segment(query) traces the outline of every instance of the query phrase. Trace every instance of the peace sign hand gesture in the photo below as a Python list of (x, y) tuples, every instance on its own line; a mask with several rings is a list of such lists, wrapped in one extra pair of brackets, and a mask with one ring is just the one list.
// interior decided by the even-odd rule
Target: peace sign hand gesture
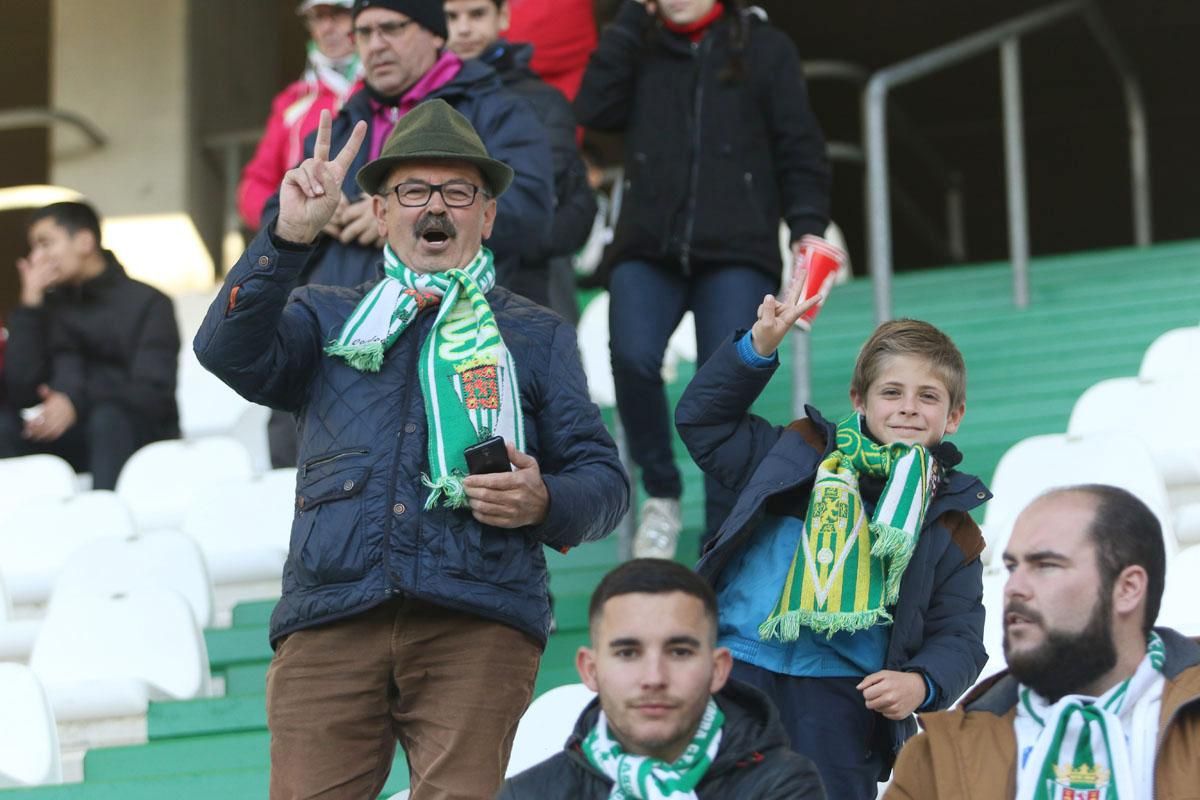
[(345, 145), (333, 160), (329, 156), (332, 125), (330, 111), (321, 111), (313, 156), (286, 173), (280, 188), (280, 209), (274, 232), (283, 240), (303, 244), (311, 244), (337, 211), (341, 195), (342, 183), (366, 135), (367, 125), (365, 121), (358, 122)]
[(781, 299), (771, 295), (765, 296), (757, 311), (757, 320), (751, 330), (752, 345), (756, 353), (765, 358), (771, 356), (777, 349), (794, 323), (810, 308), (821, 302), (822, 297), (818, 294), (806, 300), (801, 300), (806, 274), (804, 270), (797, 270)]

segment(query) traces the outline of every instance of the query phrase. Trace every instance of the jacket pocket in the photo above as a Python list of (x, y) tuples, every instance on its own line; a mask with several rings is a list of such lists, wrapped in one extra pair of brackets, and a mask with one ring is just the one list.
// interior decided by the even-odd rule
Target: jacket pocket
[(296, 501), (297, 512), (293, 523), (289, 555), (298, 584), (312, 586), (353, 581), (363, 577), (367, 568), (363, 516), (364, 490), (372, 468), (361, 463), (367, 452), (363, 451), (343, 451), (316, 459), (302, 466)]

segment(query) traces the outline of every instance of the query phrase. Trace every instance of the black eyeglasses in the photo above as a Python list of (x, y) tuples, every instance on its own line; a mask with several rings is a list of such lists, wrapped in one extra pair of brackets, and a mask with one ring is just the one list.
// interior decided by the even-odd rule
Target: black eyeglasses
[(431, 184), (419, 181), (403, 182), (391, 188), (400, 204), (407, 207), (422, 207), (427, 205), (435, 191), (440, 194), (446, 206), (457, 208), (468, 207), (472, 205), (480, 188), (466, 181), (457, 180), (441, 184)]
[(377, 30), (385, 40), (393, 41), (399, 38), (409, 26), (414, 24), (415, 20), (405, 20), (401, 21), (390, 21), (371, 26), (358, 26), (353, 28), (353, 34), (355, 38), (368, 42)]

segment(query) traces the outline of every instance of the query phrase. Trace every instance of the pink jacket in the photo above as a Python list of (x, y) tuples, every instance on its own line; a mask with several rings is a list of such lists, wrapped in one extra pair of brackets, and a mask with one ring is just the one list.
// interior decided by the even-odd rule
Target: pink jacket
[(252, 158), (244, 168), (237, 192), (238, 210), (243, 221), (249, 229), (256, 230), (260, 227), (262, 210), (266, 202), (278, 189), (284, 173), (302, 159), (304, 138), (316, 129), (321, 111), (328, 109), (335, 116), (347, 97), (362, 86), (358, 81), (344, 97), (319, 80), (303, 78), (289, 85), (274, 98), (264, 133)]

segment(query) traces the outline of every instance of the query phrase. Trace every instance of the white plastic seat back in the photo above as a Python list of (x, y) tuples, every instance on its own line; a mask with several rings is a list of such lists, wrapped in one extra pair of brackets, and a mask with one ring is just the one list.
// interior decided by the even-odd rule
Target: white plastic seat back
[(229, 436), (238, 440), (247, 448), (256, 469), (269, 469), (269, 455), (266, 434), (266, 425), (270, 410), (244, 399), (201, 365), (190, 347), (185, 347), (180, 356), (176, 394), (180, 417), (180, 427), (184, 439), (196, 439), (208, 436)]
[(1187, 636), (1200, 636), (1200, 545), (1193, 545), (1182, 550), (1175, 557), (1168, 560), (1165, 586), (1161, 609), (1156, 624), (1174, 628)]
[(1170, 330), (1158, 337), (1148, 348), (1143, 357), (1139, 370), (1139, 377), (1148, 380), (1167, 380), (1190, 376), (1194, 379), (1200, 379), (1200, 325)]
[(514, 740), (512, 752), (506, 773), (506, 778), (515, 775), (560, 752), (573, 730), (579, 715), (596, 694), (582, 684), (570, 684), (552, 689), (534, 700), (520, 720)]
[(1008, 577), (1006, 572), (991, 572), (985, 574), (983, 580), (983, 603), (985, 610), (985, 618), (983, 643), (988, 656), (987, 662), (979, 676), (979, 682), (1002, 670), (1006, 667), (1002, 644), (1003, 640), (1003, 591)]
[(183, 531), (199, 544), (204, 553), (213, 583), (218, 584), (280, 579), (288, 550), (295, 505), (296, 469), (287, 468), (274, 470), (253, 478), (224, 481), (199, 488), (183, 523)]
[(191, 352), (193, 340), (217, 293), (216, 289), (183, 292), (172, 297), (176, 320), (179, 330), (182, 350)]
[[(25, 456), (0, 459), (0, 520), (5, 520), (9, 514), (28, 504), (42, 500), (66, 498), (76, 493), (78, 485), (76, 474), (68, 462), (56, 456), (45, 453)], [(0, 522), (0, 528), (8, 523)]]
[(616, 406), (615, 389), (612, 373), (609, 340), (609, 296), (606, 291), (595, 296), (582, 311), (577, 329), (577, 336), (583, 368), (588, 382), (590, 396), (593, 402), (603, 408), (610, 408)]
[(1096, 435), (1125, 431), (1135, 434), (1149, 449), (1167, 487), (1200, 483), (1200, 419), (1195, 412), (1195, 399), (1200, 389), (1200, 377), (1191, 382), (1181, 378), (1148, 382), (1137, 378), (1120, 378), (1105, 380), (1091, 386), (1077, 400), (1072, 410), (1067, 432), (1073, 436)]
[(150, 700), (189, 699), (207, 695), (210, 683), (205, 642), (186, 599), (174, 590), (143, 587), (115, 594), (71, 594), (50, 606), (29, 663), (44, 685), (59, 721), (144, 714)]
[(162, 528), (179, 528), (199, 486), (232, 478), (248, 478), (252, 473), (251, 460), (246, 448), (238, 441), (229, 437), (214, 436), (193, 440), (173, 440), (156, 442), (139, 449), (125, 465), (118, 478), (116, 490), (132, 511), (135, 522), (140, 531)]
[(25, 504), (20, 510), (6, 516), (0, 526), (0, 569), (4, 570), (12, 602), (19, 605), (44, 603), (48, 598), (58, 574), (71, 555), (90, 541), (108, 537), (128, 537), (134, 533), (133, 519), (126, 505), (113, 491), (86, 491), (61, 499), (45, 498)]
[(173, 589), (187, 599), (197, 623), (203, 628), (212, 624), (214, 609), (213, 590), (204, 556), (198, 544), (185, 534), (173, 531), (160, 531), (139, 536), (99, 539), (81, 547), (64, 566), (55, 583), (50, 603), (51, 607), (69, 596), (96, 594), (110, 595), (144, 587), (151, 588)]
[(24, 665), (0, 663), (0, 743), (0, 788), (53, 784), (62, 783), (61, 757), (54, 714), (46, 693), (33, 670)]
[(1033, 499), (1053, 488), (1079, 484), (1100, 483), (1124, 488), (1145, 502), (1162, 523), (1168, 555), (1177, 549), (1167, 491), (1148, 450), (1136, 435), (1127, 432), (1102, 435), (1075, 437), (1059, 434), (1033, 436), (1018, 442), (1003, 455), (990, 482), (994, 497), (988, 504), (983, 525), (987, 543), (983, 561), (992, 569), (999, 569), (999, 556), (1007, 542), (1015, 518)]

